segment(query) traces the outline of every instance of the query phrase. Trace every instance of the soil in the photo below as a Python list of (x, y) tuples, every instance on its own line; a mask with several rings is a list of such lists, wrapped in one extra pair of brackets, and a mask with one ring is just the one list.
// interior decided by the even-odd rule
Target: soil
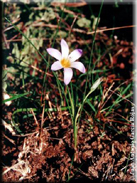
[(110, 133), (109, 130), (105, 130), (101, 129), (99, 125), (95, 124), (91, 131), (91, 125), (93, 125), (92, 119), (88, 125), (86, 121), (86, 116), (82, 121), (81, 125), (79, 125), (78, 134), (78, 142), (75, 160), (72, 165), (73, 154), (74, 156), (73, 137), (73, 129), (69, 115), (66, 111), (64, 112), (60, 112), (60, 115), (55, 112), (51, 115), (55, 117), (53, 118), (45, 120), (50, 122), (49, 128), (43, 128), (42, 131), (36, 130), (32, 133), (25, 136), (24, 137), (20, 136), (13, 135), (7, 130), (3, 132), (2, 139), (2, 162), (4, 166), (3, 172), (4, 172), (2, 177), (4, 182), (19, 182), (17, 181), (26, 182), (40, 182), (44, 180), (46, 182), (66, 182), (68, 176), (69, 174), (70, 182), (77, 182), (81, 180), (92, 181), (90, 180), (99, 181), (103, 181), (107, 180), (110, 181), (131, 182), (132, 178), (131, 172), (132, 164), (131, 160), (128, 158), (130, 154), (131, 148), (130, 141), (131, 133), (131, 127), (129, 126), (123, 127), (123, 125), (118, 125), (116, 130), (123, 132), (121, 135), (116, 132)]

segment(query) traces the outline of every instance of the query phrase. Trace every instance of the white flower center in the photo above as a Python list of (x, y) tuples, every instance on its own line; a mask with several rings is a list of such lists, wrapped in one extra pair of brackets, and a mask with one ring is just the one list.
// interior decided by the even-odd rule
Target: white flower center
[(65, 58), (61, 59), (61, 65), (65, 68), (69, 68), (71, 64), (70, 60), (68, 58)]

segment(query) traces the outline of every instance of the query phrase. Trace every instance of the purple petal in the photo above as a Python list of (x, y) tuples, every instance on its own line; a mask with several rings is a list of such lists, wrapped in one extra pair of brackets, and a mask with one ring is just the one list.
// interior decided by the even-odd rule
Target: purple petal
[(77, 49), (73, 51), (72, 51), (69, 56), (69, 58), (71, 61), (72, 62), (76, 61), (78, 59), (82, 56), (82, 50), (81, 49)]
[(58, 60), (61, 60), (61, 53), (56, 49), (52, 48), (48, 48), (47, 51), (50, 55)]
[(51, 67), (51, 71), (52, 70), (54, 71), (59, 70), (63, 68), (59, 61), (57, 61), (53, 63)]
[(79, 70), (80, 72), (85, 73), (86, 71), (84, 66), (83, 63), (79, 62), (72, 62), (71, 65), (71, 67)]
[(73, 74), (73, 72), (71, 68), (64, 68), (64, 82), (67, 86), (68, 85), (72, 78)]
[(61, 48), (62, 58), (67, 58), (69, 53), (69, 49), (68, 45), (64, 39), (62, 39), (61, 42)]

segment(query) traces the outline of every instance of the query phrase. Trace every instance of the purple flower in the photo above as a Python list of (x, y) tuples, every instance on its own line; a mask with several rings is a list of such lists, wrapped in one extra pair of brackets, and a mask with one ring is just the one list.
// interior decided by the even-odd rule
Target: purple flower
[(58, 60), (52, 64), (51, 69), (52, 70), (54, 71), (59, 70), (63, 68), (64, 68), (64, 82), (67, 86), (71, 80), (73, 75), (73, 71), (72, 68), (78, 69), (80, 72), (84, 73), (86, 72), (85, 69), (84, 65), (81, 62), (77, 61), (76, 60), (80, 58), (82, 54), (82, 50), (80, 49), (76, 49), (69, 54), (69, 49), (68, 45), (64, 39), (62, 39), (61, 42), (61, 52), (60, 52), (56, 49), (52, 48), (48, 48), (47, 51), (50, 55), (56, 59)]

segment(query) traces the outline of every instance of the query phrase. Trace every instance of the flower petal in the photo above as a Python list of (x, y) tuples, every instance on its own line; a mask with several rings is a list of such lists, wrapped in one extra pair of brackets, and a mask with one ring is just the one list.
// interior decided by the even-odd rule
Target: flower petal
[(67, 86), (68, 85), (72, 78), (73, 74), (73, 72), (71, 68), (64, 68), (64, 82)]
[(69, 49), (68, 45), (64, 39), (62, 39), (61, 42), (61, 48), (62, 58), (67, 58), (69, 53)]
[(56, 49), (52, 48), (48, 48), (47, 51), (50, 55), (58, 60), (61, 60), (61, 53)]
[(71, 67), (79, 70), (80, 72), (85, 73), (86, 71), (85, 67), (84, 67), (83, 63), (79, 62), (72, 62), (71, 65)]
[(59, 61), (57, 61), (53, 63), (51, 67), (51, 71), (52, 70), (54, 71), (59, 70), (63, 68)]
[(72, 51), (69, 56), (69, 58), (71, 61), (72, 62), (76, 61), (78, 59), (82, 56), (82, 50), (81, 49), (77, 49), (73, 51)]

